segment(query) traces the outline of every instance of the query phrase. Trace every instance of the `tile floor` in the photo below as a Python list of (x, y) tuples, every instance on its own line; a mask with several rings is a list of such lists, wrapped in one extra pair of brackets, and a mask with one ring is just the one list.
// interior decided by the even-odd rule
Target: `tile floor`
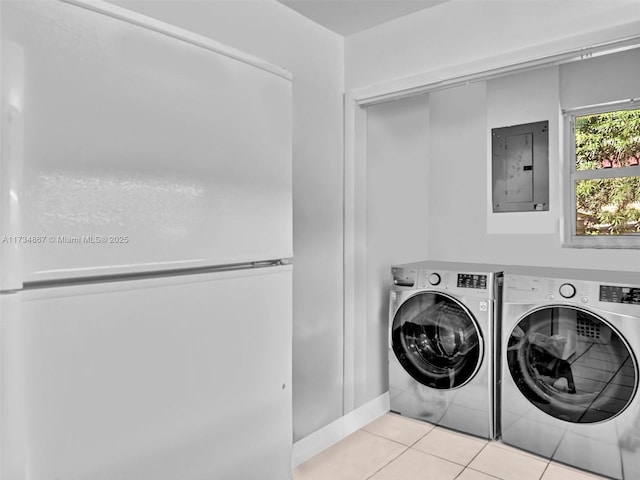
[(435, 426), (389, 413), (361, 429), (295, 468), (293, 472), (293, 480), (402, 480), (407, 479), (454, 480), (593, 480), (601, 477), (567, 467), (516, 449), (499, 442), (490, 442)]

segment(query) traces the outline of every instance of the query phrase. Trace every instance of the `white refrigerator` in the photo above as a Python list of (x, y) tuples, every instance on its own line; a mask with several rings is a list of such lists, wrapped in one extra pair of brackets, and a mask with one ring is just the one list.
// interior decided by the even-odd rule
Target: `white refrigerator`
[(0, 1), (1, 64), (0, 77), (0, 474), (1, 480), (231, 480), (290, 478), (291, 428), (292, 248), (291, 155), (291, 77), (286, 71), (200, 36), (97, 0)]

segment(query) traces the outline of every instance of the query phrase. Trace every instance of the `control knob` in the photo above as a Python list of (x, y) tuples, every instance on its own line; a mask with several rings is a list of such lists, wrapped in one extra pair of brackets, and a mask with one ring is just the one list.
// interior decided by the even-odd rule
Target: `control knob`
[(436, 273), (433, 273), (429, 275), (428, 280), (431, 285), (435, 286), (440, 284), (441, 280), (441, 279), (440, 275)]
[(574, 286), (568, 283), (565, 283), (560, 286), (559, 291), (560, 295), (565, 298), (571, 298), (575, 296), (576, 292), (576, 290)]

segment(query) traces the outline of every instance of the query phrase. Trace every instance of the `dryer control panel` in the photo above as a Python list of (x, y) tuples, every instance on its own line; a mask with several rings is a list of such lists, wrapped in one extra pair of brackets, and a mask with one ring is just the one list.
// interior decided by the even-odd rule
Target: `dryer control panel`
[[(595, 305), (599, 302), (609, 304), (609, 309), (613, 309), (617, 312), (629, 310), (623, 310), (632, 305), (633, 313), (637, 312), (636, 306), (640, 306), (640, 284), (630, 285), (611, 283), (606, 284), (598, 281), (538, 277), (508, 273), (505, 277), (504, 301), (509, 302), (528, 302), (546, 301), (575, 303), (581, 305)], [(614, 304), (620, 305), (614, 308)]]
[(582, 304), (587, 304), (592, 302), (595, 298), (595, 285), (591, 282), (577, 281), (566, 279), (547, 278), (508, 274), (505, 278), (505, 300), (510, 301), (559, 301), (574, 302)]

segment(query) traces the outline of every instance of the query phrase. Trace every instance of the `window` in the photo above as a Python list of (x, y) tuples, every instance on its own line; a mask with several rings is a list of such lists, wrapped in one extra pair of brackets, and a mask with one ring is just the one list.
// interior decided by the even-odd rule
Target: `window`
[(566, 187), (567, 198), (565, 216), (565, 243), (571, 246), (584, 247), (640, 248), (640, 109), (630, 101), (621, 103), (578, 109), (566, 113), (568, 136), (568, 181)]

